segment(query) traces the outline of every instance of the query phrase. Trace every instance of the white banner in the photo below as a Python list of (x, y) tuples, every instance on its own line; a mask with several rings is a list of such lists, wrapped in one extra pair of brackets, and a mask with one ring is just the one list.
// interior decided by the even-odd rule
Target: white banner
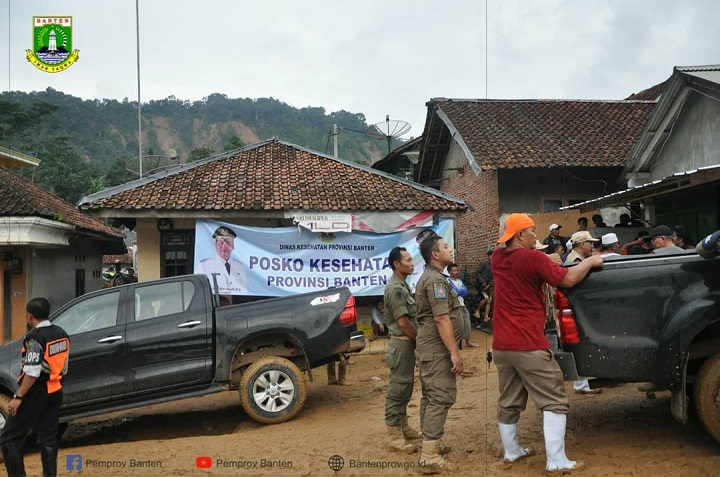
[(295, 224), (315, 232), (351, 232), (353, 228), (353, 215), (349, 213), (326, 213), (322, 212), (314, 213), (286, 213), (286, 218), (289, 214)]
[(399, 232), (410, 228), (427, 227), (433, 226), (434, 211), (404, 211), (365, 211), (353, 213), (335, 213), (319, 211), (288, 211), (284, 213), (285, 218), (291, 218), (295, 224), (316, 232), (340, 232), (363, 231), (383, 233)]
[[(386, 259), (390, 251), (395, 246), (405, 247), (413, 255), (416, 271), (412, 280), (417, 279), (424, 266), (415, 238), (423, 228), (408, 229), (402, 232), (381, 234), (368, 232), (334, 233), (315, 233), (300, 227), (265, 228), (240, 226), (213, 220), (197, 220), (196, 225), (195, 256), (194, 272), (207, 274), (213, 283), (213, 274), (217, 279), (220, 294), (264, 296), (283, 296), (335, 287), (348, 286), (355, 296), (381, 296), (391, 272)], [(454, 242), (453, 219), (441, 219), (438, 225), (431, 227), (452, 246)]]

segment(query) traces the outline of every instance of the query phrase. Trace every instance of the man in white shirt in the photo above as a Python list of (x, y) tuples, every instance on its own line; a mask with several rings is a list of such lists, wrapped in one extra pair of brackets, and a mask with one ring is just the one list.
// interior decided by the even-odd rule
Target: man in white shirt
[(604, 258), (614, 256), (620, 256), (619, 251), (620, 247), (619, 243), (619, 239), (615, 233), (609, 233), (601, 236), (601, 251), (600, 256)]
[(246, 279), (244, 269), (240, 261), (231, 256), (234, 249), (234, 241), (237, 235), (235, 231), (225, 226), (221, 226), (216, 229), (212, 236), (215, 241), (215, 247), (217, 254), (210, 258), (203, 259), (199, 263), (195, 273), (202, 274), (206, 274), (214, 287), (213, 275), (217, 276), (218, 292), (222, 295), (238, 295), (247, 291)]

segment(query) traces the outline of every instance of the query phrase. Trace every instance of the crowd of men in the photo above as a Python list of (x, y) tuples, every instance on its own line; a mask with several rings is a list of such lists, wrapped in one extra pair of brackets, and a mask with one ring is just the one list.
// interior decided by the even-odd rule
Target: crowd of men
[[(619, 255), (649, 253), (658, 255), (676, 253), (690, 247), (692, 242), (685, 227), (660, 225), (640, 234), (631, 242), (621, 244), (617, 233), (611, 231), (595, 238), (588, 230), (587, 218), (578, 219), (578, 227), (568, 239), (560, 235), (561, 224), (552, 224), (543, 244), (538, 240), (534, 221), (526, 214), (511, 214), (506, 218), (498, 246), (488, 250), (488, 259), (477, 273), (481, 301), (474, 316), (487, 320), (491, 302), (493, 327), (492, 353), (498, 370), (499, 396), (497, 406), (498, 426), (506, 464), (534, 454), (532, 448), (520, 445), (518, 438), (518, 421), (530, 397), (542, 414), (546, 456), (546, 472), (559, 475), (572, 473), (585, 467), (584, 462), (571, 460), (565, 452), (565, 433), (569, 403), (562, 372), (554, 359), (545, 333), (546, 313), (546, 288), (559, 286), (569, 288), (580, 282), (591, 269), (602, 267), (606, 258)], [(393, 274), (385, 290), (385, 323), (390, 339), (386, 352), (386, 362), (390, 370), (390, 380), (386, 397), (385, 416), (391, 450), (410, 453), (420, 450), (419, 468), (424, 474), (453, 473), (456, 467), (446, 458), (451, 449), (442, 441), (448, 412), (455, 402), (457, 392), (456, 379), (465, 367), (460, 352), (463, 342), (469, 347), (469, 312), (465, 306), (466, 288), (459, 275), (450, 247), (436, 233), (423, 231), (417, 240), (426, 265), (413, 294), (406, 281), (414, 272), (411, 253), (398, 246), (388, 255)], [(415, 366), (419, 368), (422, 397), (419, 412), (420, 430), (416, 430), (408, 422), (407, 408), (412, 395)], [(573, 384), (577, 393), (594, 394), (601, 391), (590, 387), (587, 379), (582, 378)], [(634, 226), (628, 215), (621, 218), (617, 228)], [(597, 213), (591, 220), (596, 227), (608, 227)]]
[[(464, 364), (460, 351), (464, 339), (469, 346), (469, 313), (462, 298), (467, 291), (458, 275), (451, 248), (441, 237), (431, 231), (418, 238), (419, 247), (426, 266), (413, 295), (406, 280), (414, 271), (411, 254), (403, 247), (395, 247), (387, 258), (393, 272), (384, 293), (385, 321), (390, 337), (386, 352), (386, 360), (390, 373), (385, 409), (385, 421), (388, 431), (388, 447), (394, 451), (412, 453), (418, 450), (416, 443), (421, 438), (419, 468), (425, 474), (452, 473), (457, 469), (446, 457), (451, 449), (442, 441), (448, 412), (456, 400), (458, 375), (463, 372)], [(579, 281), (590, 268), (602, 264), (602, 259), (588, 260), (587, 265), (565, 269), (534, 248), (538, 242), (531, 219), (520, 213), (506, 219), (505, 232), (498, 242), (504, 245), (491, 252), (492, 283), (496, 289), (494, 349), (498, 366), (501, 393), (498, 405), (499, 430), (505, 449), (505, 461), (513, 462), (532, 453), (531, 449), (520, 447), (517, 441), (517, 421), (529, 394), (547, 415), (546, 446), (548, 450), (548, 470), (572, 471), (582, 465), (567, 459), (564, 450), (564, 435), (568, 401), (565, 395), (562, 374), (554, 361), (547, 359), (549, 346), (544, 334), (545, 316), (541, 290), (533, 287), (537, 280), (527, 278), (534, 275), (553, 285), (571, 286)], [(422, 395), (419, 410), (420, 431), (415, 430), (408, 422), (407, 407), (412, 396), (415, 366), (419, 368)], [(529, 274), (518, 273), (517, 266)]]
[[(672, 228), (666, 225), (659, 225), (648, 230), (640, 230), (632, 241), (621, 245), (617, 233), (611, 232), (595, 237), (588, 231), (588, 219), (581, 216), (577, 221), (578, 227), (570, 237), (564, 237), (560, 234), (562, 225), (554, 223), (549, 226), (549, 233), (542, 243), (547, 246), (544, 253), (551, 254), (556, 253), (566, 260), (568, 256), (573, 255), (573, 261), (584, 254), (586, 249), (592, 254), (610, 256), (610, 254), (623, 255), (658, 254), (672, 254), (696, 248), (687, 226), (680, 224), (676, 225)], [(614, 228), (636, 227), (637, 223), (632, 221), (628, 214), (621, 214), (619, 223)], [(607, 228), (600, 214), (595, 214), (592, 218), (596, 228)], [(590, 246), (584, 242), (589, 241), (588, 237), (597, 243)], [(575, 250), (577, 246), (581, 246), (579, 250)]]
[[(530, 397), (542, 414), (546, 456), (546, 473), (563, 475), (585, 468), (584, 462), (569, 459), (565, 450), (565, 435), (569, 403), (561, 369), (554, 359), (545, 333), (546, 313), (545, 305), (546, 287), (574, 287), (593, 269), (602, 267), (605, 259), (614, 255), (637, 253), (672, 254), (694, 247), (685, 227), (659, 225), (621, 247), (616, 233), (609, 232), (596, 239), (587, 229), (588, 220), (580, 217), (577, 229), (567, 241), (560, 236), (561, 224), (552, 224), (543, 244), (539, 242), (533, 220), (528, 215), (515, 213), (506, 217), (498, 248), (488, 250), (488, 264), (478, 276), (479, 288), (487, 305), (493, 304), (493, 355), (498, 371), (499, 395), (497, 405), (498, 428), (504, 451), (504, 462), (511, 463), (534, 454), (533, 448), (519, 445), (518, 421)], [(403, 247), (394, 247), (387, 258), (393, 274), (376, 306), (374, 336), (389, 334), (385, 357), (390, 374), (385, 404), (385, 421), (388, 433), (388, 447), (394, 451), (412, 453), (420, 450), (419, 469), (425, 474), (452, 473), (457, 469), (446, 457), (451, 450), (442, 440), (448, 413), (456, 400), (457, 378), (465, 369), (460, 346), (476, 346), (470, 340), (470, 314), (465, 305), (467, 288), (459, 277), (459, 268), (453, 261), (453, 251), (444, 239), (430, 229), (418, 234), (417, 241), (425, 266), (413, 293), (407, 283), (415, 269), (411, 254)], [(17, 391), (7, 406), (9, 416), (0, 437), (0, 446), (8, 476), (24, 476), (23, 445), (27, 431), (36, 430), (44, 475), (57, 475), (57, 432), (62, 394), (62, 379), (66, 372), (70, 341), (67, 334), (48, 320), (50, 305), (45, 298), (36, 298), (27, 303), (27, 322), (30, 329), (23, 342), (22, 355), (23, 366)], [(419, 372), (422, 393), (419, 410), (420, 431), (410, 426), (407, 411), (412, 396), (416, 365)], [(719, 254), (720, 235), (720, 230), (704, 239), (696, 248), (705, 258), (713, 258)], [(345, 384), (346, 363), (342, 361), (338, 376), (328, 374), (330, 384)], [(575, 383), (575, 391), (593, 393), (585, 379)], [(598, 228), (605, 225), (600, 215), (591, 218)], [(615, 227), (627, 227), (629, 217)], [(494, 288), (493, 294), (484, 294), (489, 288)], [(478, 316), (488, 316), (484, 309)]]

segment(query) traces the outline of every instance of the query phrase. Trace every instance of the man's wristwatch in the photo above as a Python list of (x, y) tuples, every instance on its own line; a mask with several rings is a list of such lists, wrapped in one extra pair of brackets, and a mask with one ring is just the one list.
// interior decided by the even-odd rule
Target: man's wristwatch
[(13, 395), (13, 399), (22, 400), (23, 398), (23, 396), (21, 396), (16, 393)]

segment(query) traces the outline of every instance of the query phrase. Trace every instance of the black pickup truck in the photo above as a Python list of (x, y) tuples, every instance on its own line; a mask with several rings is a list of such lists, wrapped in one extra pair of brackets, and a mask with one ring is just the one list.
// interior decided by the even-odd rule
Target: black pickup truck
[(556, 356), (567, 379), (577, 379), (577, 375), (604, 378), (618, 382), (648, 382), (671, 391), (671, 410), (674, 417), (683, 424), (687, 422), (689, 401), (693, 403), (699, 420), (714, 438), (720, 442), (720, 259), (705, 260), (693, 252), (659, 256), (650, 255), (609, 258), (602, 269), (591, 272), (585, 280), (573, 288), (556, 292), (554, 302), (557, 321), (556, 329), (548, 330), (551, 346), (557, 342)]
[[(366, 344), (362, 331), (357, 331), (355, 301), (348, 288), (337, 288), (219, 308), (206, 275), (189, 275), (105, 289), (82, 296), (68, 303), (49, 318), (71, 336), (69, 371), (63, 382), (64, 398), (61, 414), (62, 422), (82, 417), (228, 390), (239, 390), (241, 404), (250, 417), (262, 423), (272, 424), (290, 420), (301, 410), (306, 398), (305, 370), (312, 380), (312, 368), (340, 359), (341, 355), (362, 350)], [(4, 426), (9, 398), (15, 390), (21, 364), (21, 339), (0, 347), (0, 427)]]

